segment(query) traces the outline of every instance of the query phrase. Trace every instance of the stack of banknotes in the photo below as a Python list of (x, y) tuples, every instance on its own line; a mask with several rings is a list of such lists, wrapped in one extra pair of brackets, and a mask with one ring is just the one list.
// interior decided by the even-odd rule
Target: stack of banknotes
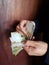
[(29, 21), (28, 20), (26, 25), (27, 31), (28, 31), (26, 36), (21, 34), (17, 32), (11, 32), (11, 37), (10, 38), (12, 51), (12, 54), (16, 56), (22, 49), (23, 51), (23, 49), (24, 44), (22, 43), (28, 39), (31, 39), (32, 38), (35, 27), (35, 24), (32, 20), (31, 22)]
[(26, 37), (17, 32), (11, 32), (11, 38), (10, 36), (11, 43), (12, 53), (13, 55), (17, 55), (22, 49), (23, 51), (23, 44), (24, 46), (23, 41), (27, 40), (24, 38)]

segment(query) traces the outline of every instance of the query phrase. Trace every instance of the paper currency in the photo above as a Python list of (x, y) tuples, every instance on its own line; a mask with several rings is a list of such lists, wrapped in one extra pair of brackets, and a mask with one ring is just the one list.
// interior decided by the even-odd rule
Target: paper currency
[(35, 28), (35, 22), (33, 21), (27, 21), (26, 27), (28, 32), (27, 33), (27, 38), (30, 39), (32, 38)]
[(25, 41), (25, 37), (20, 34), (21, 33), (15, 32), (11, 32), (11, 36), (10, 39), (11, 43), (12, 53), (13, 55), (17, 55), (23, 48), (23, 43), (21, 42)]
[(25, 40), (25, 37), (19, 33), (17, 32), (11, 32), (11, 37), (10, 38), (11, 42), (21, 42)]
[(35, 29), (35, 25), (34, 21), (27, 21), (26, 27), (28, 32), (27, 31), (27, 36), (21, 34), (17, 32), (11, 32), (11, 37), (10, 38), (12, 51), (12, 54), (16, 56), (18, 54), (19, 54), (20, 51), (23, 50), (23, 46), (24, 46), (22, 42), (25, 41), (27, 40), (25, 39), (31, 39), (33, 35)]

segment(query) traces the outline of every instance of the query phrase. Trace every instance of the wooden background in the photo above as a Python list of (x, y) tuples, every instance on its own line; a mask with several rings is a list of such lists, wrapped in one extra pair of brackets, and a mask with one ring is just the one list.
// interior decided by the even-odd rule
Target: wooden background
[[(15, 21), (17, 24), (17, 21), (22, 21), (20, 20), (27, 19), (32, 20), (34, 18), (38, 8), (38, 0), (0, 0), (0, 65), (37, 65), (41, 62), (39, 62), (40, 59), (35, 57), (31, 57), (27, 55), (27, 54), (24, 50), (20, 52), (17, 56), (12, 55), (12, 53), (10, 45), (11, 45), (10, 42), (9, 37), (6, 36), (8, 36), (7, 32), (8, 34), (9, 30), (13, 29), (12, 28), (10, 29), (11, 26), (14, 25)], [(10, 31), (10, 32), (11, 32), (12, 31)], [(38, 62), (37, 63), (37, 61), (38, 61)]]

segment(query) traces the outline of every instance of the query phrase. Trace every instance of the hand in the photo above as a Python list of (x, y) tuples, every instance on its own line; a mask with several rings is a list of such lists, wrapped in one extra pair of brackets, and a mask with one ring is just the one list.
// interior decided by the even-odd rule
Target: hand
[(47, 52), (48, 44), (44, 42), (40, 41), (27, 41), (24, 46), (25, 51), (29, 54), (27, 55), (34, 56), (42, 56)]
[[(27, 39), (31, 39), (34, 40), (35, 38), (35, 37), (29, 34), (27, 28), (26, 29), (26, 25), (28, 21), (29, 20), (22, 20), (18, 26), (17, 24), (16, 31), (23, 35), (25, 35)], [(31, 22), (31, 21), (30, 20), (30, 22)]]
[(16, 31), (18, 31), (20, 33), (25, 35), (26, 36), (27, 36), (27, 32), (28, 32), (26, 28), (26, 26), (27, 20), (22, 20), (18, 26), (16, 27)]

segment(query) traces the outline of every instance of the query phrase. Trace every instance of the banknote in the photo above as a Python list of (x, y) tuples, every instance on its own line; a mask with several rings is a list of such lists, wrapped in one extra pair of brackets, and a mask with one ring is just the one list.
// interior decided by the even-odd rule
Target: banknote
[(35, 22), (33, 21), (27, 21), (26, 27), (28, 32), (27, 33), (27, 38), (30, 39), (32, 38), (35, 28)]
[(22, 52), (23, 48), (24, 47), (19, 46), (21, 47), (15, 47), (17, 46), (13, 47), (12, 52), (12, 54), (16, 56), (17, 55), (20, 53), (21, 50)]
[(19, 54), (20, 51), (23, 50), (23, 49), (24, 44), (22, 43), (28, 39), (31, 39), (33, 35), (35, 29), (35, 25), (34, 21), (27, 21), (26, 27), (27, 29), (27, 35), (26, 36), (21, 34), (17, 32), (11, 32), (11, 37), (10, 38), (12, 51), (12, 54), (16, 56), (18, 54)]
[(11, 32), (11, 37), (10, 38), (12, 51), (12, 54), (16, 56), (18, 54), (19, 54), (20, 51), (24, 49), (23, 48), (24, 44), (22, 42), (26, 40), (25, 37), (20, 34), (21, 33), (15, 32)]

